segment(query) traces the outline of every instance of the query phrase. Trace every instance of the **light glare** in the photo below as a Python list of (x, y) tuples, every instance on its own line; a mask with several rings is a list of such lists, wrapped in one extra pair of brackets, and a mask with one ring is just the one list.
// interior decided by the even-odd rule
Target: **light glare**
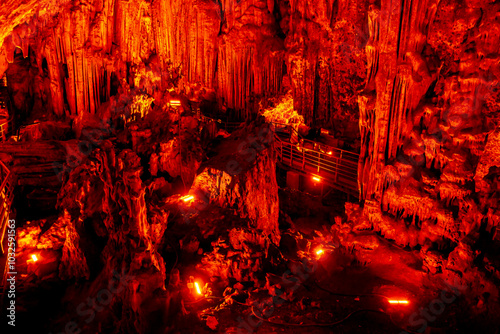
[(194, 196), (192, 195), (186, 195), (188, 196), (183, 196), (185, 197), (181, 198), (184, 202), (188, 202), (194, 199)]
[(399, 300), (391, 299), (389, 300), (388, 300), (390, 304), (409, 304), (409, 301), (407, 300)]
[(200, 287), (198, 283), (199, 282), (195, 282), (194, 284), (196, 289), (196, 291), (200, 296), (202, 293)]

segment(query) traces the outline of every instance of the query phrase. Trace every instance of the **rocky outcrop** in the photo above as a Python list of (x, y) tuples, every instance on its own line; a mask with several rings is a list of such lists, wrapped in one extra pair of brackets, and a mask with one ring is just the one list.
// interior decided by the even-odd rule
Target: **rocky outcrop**
[(219, 153), (200, 167), (200, 171), (195, 178), (190, 192), (203, 200), (223, 208), (233, 209), (241, 218), (247, 218), (252, 222), (251, 226), (274, 242), (279, 244), (279, 232), (278, 221), (279, 211), (278, 188), (276, 180), (274, 151), (272, 147), (273, 136), (268, 124), (251, 123), (251, 125), (234, 133), (214, 148)]
[[(158, 239), (156, 224), (166, 225), (166, 221), (155, 220), (149, 223), (145, 198), (145, 188), (140, 178), (142, 170), (139, 157), (127, 149), (118, 154), (109, 142), (105, 142), (98, 150), (79, 166), (72, 170), (60, 193), (58, 206), (66, 209), (71, 216), (71, 228), (67, 232), (76, 237), (67, 238), (63, 250), (63, 265), (68, 270), (87, 260), (93, 280), (87, 291), (88, 295), (95, 295), (102, 289), (108, 287), (109, 282), (116, 281), (117, 270), (119, 275), (128, 277), (130, 281), (117, 283), (124, 285), (119, 293), (115, 293), (109, 303), (120, 303), (124, 317), (121, 326), (137, 326), (138, 330), (143, 326), (140, 306), (144, 300), (150, 297), (154, 290), (163, 288), (166, 277), (164, 262), (155, 245)], [(65, 256), (65, 248), (73, 249), (72, 253), (77, 252), (81, 256)], [(104, 241), (96, 260), (95, 251), (98, 244), (97, 240)]]
[(187, 188), (193, 183), (194, 178), (204, 156), (201, 146), (198, 128), (199, 124), (193, 117), (183, 117), (179, 120), (180, 124), (180, 128), (175, 130), (180, 132), (180, 137), (176, 137), (166, 142), (160, 142), (157, 155), (158, 163), (158, 171), (167, 172), (172, 178), (180, 177)]

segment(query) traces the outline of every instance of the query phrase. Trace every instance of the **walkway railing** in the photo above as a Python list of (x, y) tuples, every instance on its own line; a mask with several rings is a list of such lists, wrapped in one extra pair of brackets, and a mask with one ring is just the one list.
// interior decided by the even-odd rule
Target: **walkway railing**
[(11, 132), (11, 122), (7, 119), (0, 118), (0, 141), (6, 141), (8, 137)]
[(16, 135), (16, 139), (17, 141), (21, 141), (26, 134), (28, 134), (33, 137), (33, 133), (37, 130), (37, 126), (42, 122), (37, 121), (32, 123), (20, 126), (17, 130)]
[(341, 191), (359, 198), (359, 190), (357, 178), (357, 174), (359, 155), (355, 153), (337, 148), (321, 143), (302, 138), (294, 128), (285, 124), (278, 124), (274, 123), (275, 143), (275, 148), (278, 160), (284, 166), (308, 176), (314, 177), (316, 181), (325, 183)]
[(208, 122), (214, 122), (219, 124), (219, 127), (223, 129), (228, 132), (231, 132), (238, 128), (243, 123), (239, 122), (234, 122), (224, 121), (220, 119), (215, 119), (204, 115), (200, 113), (198, 113), (198, 118), (203, 121)]
[[(272, 122), (271, 124), (275, 135), (275, 142), (274, 147), (276, 151), (278, 162), (284, 167), (298, 172), (304, 175), (313, 177), (319, 182), (327, 184), (333, 188), (354, 196), (359, 198), (359, 189), (357, 177), (358, 168), (359, 154), (341, 149), (325, 144), (309, 140), (304, 138), (291, 126), (287, 124)], [(230, 123), (200, 115), (201, 120), (220, 123), (220, 127), (230, 132), (241, 125), (241, 123)]]
[(4, 239), (8, 224), (12, 201), (13, 197), (14, 179), (12, 174), (2, 161), (0, 161), (0, 250), (2, 255), (5, 254), (4, 243)]

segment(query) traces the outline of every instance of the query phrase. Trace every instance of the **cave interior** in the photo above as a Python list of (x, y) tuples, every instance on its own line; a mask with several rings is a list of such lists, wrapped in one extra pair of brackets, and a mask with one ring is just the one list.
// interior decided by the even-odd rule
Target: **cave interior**
[(1, 0), (0, 11), (0, 251), (2, 333), (310, 333), (500, 333), (500, 90), (500, 1), (489, 0)]

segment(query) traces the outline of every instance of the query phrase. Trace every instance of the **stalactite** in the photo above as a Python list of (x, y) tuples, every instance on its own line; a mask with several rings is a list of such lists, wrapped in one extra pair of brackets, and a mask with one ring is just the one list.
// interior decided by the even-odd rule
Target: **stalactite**
[[(381, 9), (372, 8), (369, 21), (370, 41), (366, 46), (369, 62), (367, 88), (375, 88), (377, 93), (374, 141), (364, 153), (373, 156), (369, 159), (372, 167), (367, 172), (373, 176), (361, 177), (369, 182), (377, 179), (382, 170), (381, 166), (395, 157), (405, 138), (412, 126), (408, 126), (408, 116), (417, 105), (427, 90), (432, 80), (426, 69), (425, 62), (417, 55), (421, 53), (426, 40), (429, 24), (433, 19), (438, 5), (428, 0), (424, 3), (404, 1), (400, 4), (396, 3), (382, 2)], [(371, 188), (365, 195), (372, 196), (375, 191), (381, 191), (381, 188)], [(419, 82), (414, 82), (415, 73), (423, 77)], [(378, 63), (385, 64), (384, 68), (379, 68)]]
[[(101, 98), (109, 96), (109, 90), (102, 95), (96, 88), (100, 83), (100, 73), (110, 66), (116, 66), (117, 62), (129, 64), (139, 64), (156, 54), (161, 67), (170, 64), (181, 69), (180, 88), (195, 83), (208, 88), (220, 87), (219, 100), (224, 99), (228, 108), (234, 108), (243, 119), (247, 114), (246, 108), (255, 109), (256, 99), (275, 94), (280, 90), (282, 76), (283, 50), (282, 40), (276, 36), (276, 21), (269, 8), (275, 4), (264, 1), (223, 1), (220, 9), (212, 0), (192, 1), (171, 0), (147, 1), (104, 0), (96, 3), (83, 3), (64, 9), (50, 22), (52, 11), (37, 18), (37, 25), (52, 24), (52, 37), (45, 39), (41, 46), (44, 55), (57, 54), (57, 58), (48, 59), (53, 90), (54, 112), (59, 115), (63, 114), (67, 100), (67, 110), (71, 117), (79, 117), (83, 112), (95, 113), (106, 100)], [(26, 53), (26, 41), (13, 35), (3, 43), (7, 60), (12, 62), (13, 52), (18, 43)], [(220, 36), (222, 15), (226, 15)]]
[(295, 108), (305, 117), (306, 123), (327, 128), (335, 127), (341, 121), (357, 122), (358, 107), (355, 99), (349, 98), (357, 95), (362, 86), (366, 76), (365, 65), (365, 52), (361, 46), (367, 42), (365, 37), (366, 29), (366, 4), (361, 1), (348, 2), (342, 1), (323, 0), (321, 1), (290, 1), (289, 17), (285, 21), (287, 25), (287, 36), (285, 42), (287, 50), (287, 67), (294, 96)]
[[(226, 107), (234, 109), (240, 113), (239, 118), (244, 119), (250, 115), (241, 113), (242, 112), (251, 113), (254, 109), (259, 97), (269, 97), (274, 95), (280, 90), (282, 73), (282, 67), (283, 59), (281, 53), (266, 55), (262, 54), (256, 44), (241, 47), (235, 46), (230, 39), (225, 39), (223, 43), (219, 45), (218, 62), (219, 60), (218, 83), (217, 87), (220, 98), (225, 100)], [(227, 73), (232, 73), (228, 77)]]

